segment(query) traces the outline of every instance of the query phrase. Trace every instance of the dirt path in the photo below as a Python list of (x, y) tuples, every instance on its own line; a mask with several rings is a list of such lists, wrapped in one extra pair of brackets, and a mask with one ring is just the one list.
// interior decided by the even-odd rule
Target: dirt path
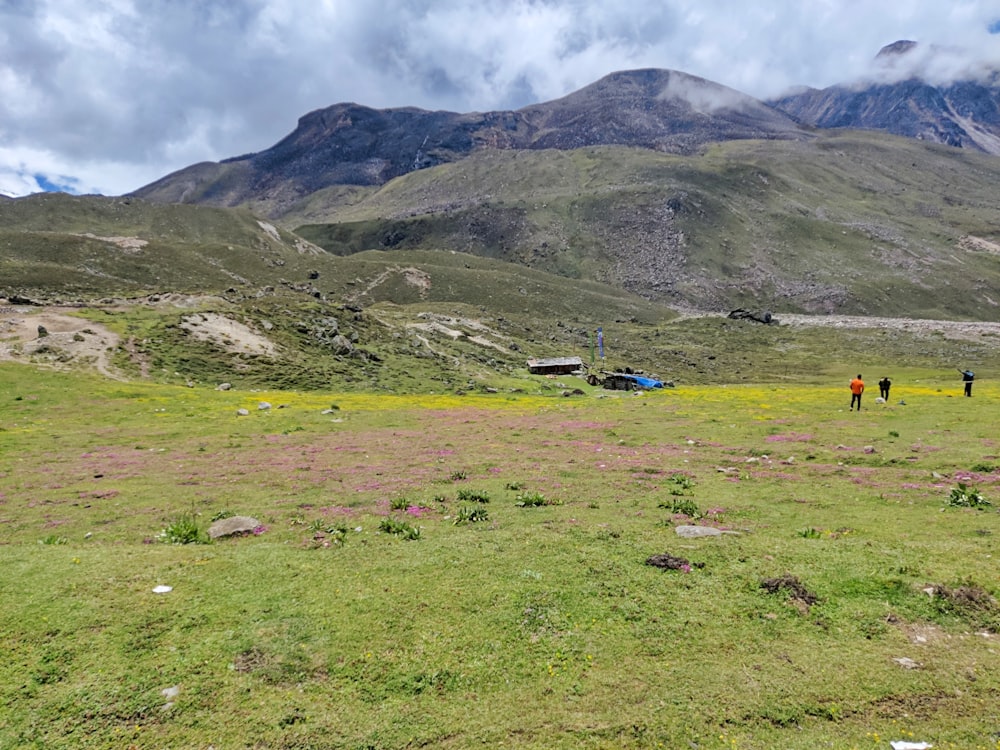
[[(942, 333), (946, 338), (957, 339), (978, 340), (981, 336), (991, 334), (1000, 336), (1000, 323), (996, 322), (939, 320), (839, 315), (808, 315), (775, 313), (774, 316), (780, 325), (786, 325), (794, 327), (821, 327), (855, 329), (881, 329), (923, 333)], [(713, 317), (726, 318), (727, 314), (684, 309), (678, 309), (681, 319), (695, 317)]]
[(778, 316), (780, 323), (792, 326), (815, 326), (857, 329), (883, 329), (925, 333), (938, 332), (948, 338), (959, 339), (977, 340), (985, 334), (1000, 335), (1000, 323), (973, 321), (954, 321), (877, 317), (830, 315), (813, 316), (805, 315), (782, 314)]

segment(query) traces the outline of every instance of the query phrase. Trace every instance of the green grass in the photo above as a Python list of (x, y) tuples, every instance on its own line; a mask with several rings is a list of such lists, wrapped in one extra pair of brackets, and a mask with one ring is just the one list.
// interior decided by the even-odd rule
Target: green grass
[[(371, 747), (666, 748), (884, 747), (891, 738), (929, 741), (939, 748), (996, 748), (1000, 678), (991, 668), (1000, 627), (995, 566), (1000, 452), (991, 415), (1000, 401), (1000, 389), (984, 381), (970, 402), (947, 371), (927, 372), (922, 383), (893, 378), (907, 405), (869, 405), (859, 414), (845, 411), (846, 383), (690, 386), (643, 396), (597, 393), (577, 400), (536, 394), (398, 395), (337, 392), (237, 392), (101, 379), (4, 364), (0, 420), (0, 633), (0, 748), (183, 747)], [(158, 533), (186, 515), (202, 530), (221, 513), (253, 514), (267, 529), (258, 535), (206, 544), (165, 544)], [(681, 539), (673, 527), (691, 520), (672, 506), (682, 499), (696, 506), (703, 523), (738, 532), (708, 539)], [(690, 560), (690, 572), (656, 569), (644, 561), (663, 552)], [(786, 587), (770, 592), (761, 583), (788, 576), (816, 599), (809, 605)], [(955, 508), (949, 500), (960, 485), (994, 505)], [(490, 496), (488, 505), (459, 501), (459, 489)], [(455, 523), (463, 513), (489, 509), (484, 521)], [(255, 403), (265, 399), (287, 408), (258, 412)], [(529, 510), (517, 505), (525, 496), (547, 499)], [(894, 660), (906, 657), (921, 666), (908, 670)]]

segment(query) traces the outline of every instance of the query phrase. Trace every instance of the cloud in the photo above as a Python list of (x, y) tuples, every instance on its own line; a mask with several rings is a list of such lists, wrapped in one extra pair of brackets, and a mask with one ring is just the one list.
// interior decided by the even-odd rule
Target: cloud
[[(976, 0), (935, 3), (913, 0), (877, 4), (862, 0), (771, 0), (766, 4), (732, 0), (517, 0), (500, 3), (469, 0), (0, 0), (0, 155), (1, 189), (20, 192), (40, 174), (52, 182), (113, 194), (123, 193), (189, 164), (263, 150), (291, 132), (301, 114), (347, 100), (379, 108), (408, 106), (459, 111), (510, 109), (563, 96), (617, 70), (650, 67), (680, 70), (764, 99), (798, 84), (823, 87), (872, 74), (874, 57), (882, 46), (903, 38), (969, 50), (965, 60), (997, 60), (996, 3)], [(931, 69), (940, 76), (966, 69), (955, 59)]]

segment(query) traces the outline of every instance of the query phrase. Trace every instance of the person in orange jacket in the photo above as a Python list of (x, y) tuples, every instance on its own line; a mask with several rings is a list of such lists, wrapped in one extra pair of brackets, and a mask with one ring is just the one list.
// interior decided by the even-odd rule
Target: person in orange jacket
[(861, 411), (861, 397), (864, 391), (865, 387), (861, 374), (858, 374), (857, 377), (850, 382), (850, 387), (852, 395), (851, 401), (851, 405), (849, 410), (853, 410), (856, 402), (857, 406), (857, 410)]

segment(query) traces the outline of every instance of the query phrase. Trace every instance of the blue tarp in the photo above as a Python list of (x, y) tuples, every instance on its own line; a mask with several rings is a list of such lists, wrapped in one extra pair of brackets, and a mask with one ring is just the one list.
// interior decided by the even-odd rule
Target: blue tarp
[(664, 387), (662, 382), (655, 379), (637, 375), (615, 373), (619, 376), (634, 382), (640, 387), (649, 389), (656, 388), (662, 388)]

